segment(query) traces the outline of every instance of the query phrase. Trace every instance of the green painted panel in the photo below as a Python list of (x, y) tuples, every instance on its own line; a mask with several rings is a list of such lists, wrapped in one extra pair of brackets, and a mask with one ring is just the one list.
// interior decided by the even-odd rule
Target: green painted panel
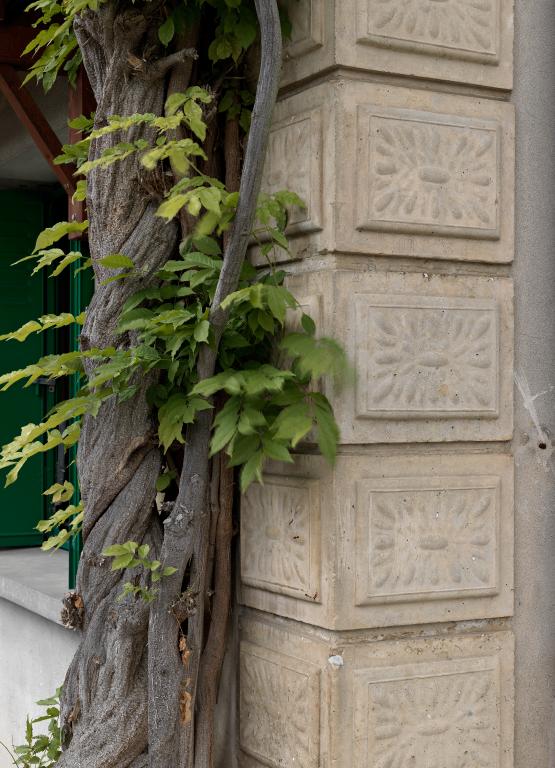
[[(9, 265), (31, 252), (37, 235), (43, 227), (44, 207), (40, 198), (29, 193), (10, 190), (0, 192), (0, 333), (4, 333), (43, 313), (45, 309), (45, 281), (39, 276), (30, 276), (31, 269), (28, 262), (14, 267)], [(35, 546), (41, 544), (42, 536), (33, 529), (44, 513), (45, 466), (42, 457), (36, 455), (21, 472), (18, 482), (7, 488), (3, 487), (3, 476), (0, 483), (0, 547)], [(12, 390), (0, 393), (0, 444), (5, 444), (17, 434), (23, 424), (40, 421), (44, 411), (44, 391), (38, 384), (25, 389), (17, 385)], [(25, 343), (14, 341), (2, 342), (0, 346), (0, 374), (29, 364), (43, 354), (45, 339), (39, 335), (31, 335)]]

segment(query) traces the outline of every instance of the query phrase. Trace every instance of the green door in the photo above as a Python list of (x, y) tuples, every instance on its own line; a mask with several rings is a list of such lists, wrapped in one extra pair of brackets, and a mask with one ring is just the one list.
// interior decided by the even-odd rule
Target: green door
[[(0, 191), (0, 333), (11, 331), (45, 312), (45, 283), (40, 273), (31, 277), (32, 263), (28, 262), (12, 267), (12, 263), (31, 253), (38, 233), (43, 229), (45, 216), (44, 203), (39, 197), (30, 193), (12, 190)], [(33, 528), (44, 514), (45, 464), (43, 457), (39, 455), (32, 458), (21, 472), (18, 481), (9, 487), (4, 489), (5, 471), (0, 478), (0, 547), (39, 546), (43, 537)], [(37, 384), (24, 390), (19, 384), (5, 392), (0, 392), (0, 442), (3, 446), (18, 434), (22, 425), (40, 421), (44, 413), (45, 387)], [(23, 367), (44, 355), (44, 335), (33, 334), (23, 344), (15, 341), (0, 342), (0, 374)]]

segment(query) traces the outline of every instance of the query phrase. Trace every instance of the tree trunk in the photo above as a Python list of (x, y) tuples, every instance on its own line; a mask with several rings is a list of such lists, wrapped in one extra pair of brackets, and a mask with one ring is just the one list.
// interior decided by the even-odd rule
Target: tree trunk
[[(189, 431), (177, 502), (162, 526), (155, 505), (155, 483), (162, 467), (155, 426), (144, 395), (154, 378), (140, 379), (137, 395), (120, 405), (111, 400), (104, 404), (96, 418), (86, 418), (78, 452), (79, 481), (85, 512), (83, 531), (84, 546), (76, 588), (84, 603), (83, 638), (66, 676), (62, 699), (62, 719), (66, 746), (58, 764), (62, 768), (212, 768), (213, 715), (222, 660), (230, 595), (231, 475), (222, 463), (218, 468), (218, 502), (211, 508), (208, 502), (211, 413), (203, 411)], [(132, 339), (114, 333), (123, 304), (131, 294), (155, 281), (154, 275), (176, 249), (179, 226), (155, 216), (162, 180), (147, 174), (133, 158), (91, 172), (88, 178), (89, 241), (97, 285), (81, 338), (82, 348), (132, 345)], [(87, 72), (97, 100), (97, 128), (109, 114), (161, 113), (173, 71), (158, 62), (139, 73), (130, 73), (129, 56), (154, 45), (157, 29), (148, 16), (152, 2), (122, 11), (119, 3), (111, 0), (97, 13), (83, 13), (75, 25)], [(218, 303), (236, 287), (254, 215), (273, 104), (277, 93), (281, 44), (275, 0), (256, 0), (262, 35), (261, 76), (246, 155), (236, 223), (226, 243), (222, 275), (211, 317), (218, 341), (227, 320)], [(177, 568), (176, 574), (161, 581), (159, 594), (152, 606), (133, 598), (117, 601), (124, 582), (133, 580), (135, 572), (110, 571), (110, 562), (100, 554), (107, 546), (130, 540), (151, 545), (151, 556)], [(111, 253), (125, 253), (141, 271), (141, 277), (100, 284), (112, 273), (98, 262)], [(199, 364), (199, 377), (207, 377), (214, 371), (217, 350), (207, 348)], [(91, 159), (123, 138), (113, 133), (93, 143)], [(212, 604), (212, 624), (206, 632), (204, 608), (212, 582), (216, 591)], [(189, 614), (176, 615), (174, 606), (189, 597)], [(131, 139), (149, 138), (141, 125), (133, 130)], [(183, 66), (173, 72), (173, 82), (183, 82)]]

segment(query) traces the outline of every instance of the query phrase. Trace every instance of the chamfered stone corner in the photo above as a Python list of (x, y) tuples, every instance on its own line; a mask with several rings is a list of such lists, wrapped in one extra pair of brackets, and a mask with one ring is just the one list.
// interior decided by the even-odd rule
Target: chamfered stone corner
[(242, 616), (240, 680), (240, 765), (244, 768), (300, 766), (311, 768), (387, 768), (393, 759), (425, 767), (440, 764), (455, 768), (470, 756), (474, 764), (502, 768), (513, 768), (513, 637), (507, 630), (379, 640), (375, 637), (313, 631), (300, 624), (246, 613)]
[(351, 453), (339, 456), (333, 470), (319, 456), (300, 456), (294, 465), (270, 463), (263, 486), (252, 486), (243, 499), (241, 513), (241, 602), (250, 607), (322, 627), (345, 630), (423, 624), (511, 616), (513, 611), (513, 467), (510, 455), (461, 453), (422, 455), (407, 454), (379, 455)]
[(368, 82), (337, 76), (282, 99), (276, 106), (263, 182), (264, 191), (273, 192), (286, 188), (296, 191), (308, 206), (292, 212), (290, 227), (291, 255), (278, 254), (280, 259), (298, 259), (317, 254), (328, 253), (407, 257), (457, 261), (508, 263), (514, 258), (514, 111), (512, 105), (499, 101)]

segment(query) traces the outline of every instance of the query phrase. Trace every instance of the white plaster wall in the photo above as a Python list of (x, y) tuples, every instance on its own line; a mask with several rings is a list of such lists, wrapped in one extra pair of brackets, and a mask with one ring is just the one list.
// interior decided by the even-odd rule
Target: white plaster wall
[(515, 393), (516, 557), (515, 585), (516, 685), (515, 764), (517, 768), (553, 768), (555, 764), (555, 487), (553, 441), (555, 433), (555, 3), (551, 0), (516, 0), (515, 86), (514, 97), (517, 118), (516, 249), (514, 270), (516, 307), (515, 361), (516, 381)]
[[(78, 644), (78, 635), (54, 623), (8, 601), (0, 598), (0, 740), (9, 746), (22, 743), (24, 739), (25, 721), (27, 714), (34, 716), (41, 710), (34, 705), (35, 701), (52, 695), (57, 687), (62, 684), (65, 673)], [(0, 748), (0, 768), (9, 768), (13, 764), (5, 750)]]

